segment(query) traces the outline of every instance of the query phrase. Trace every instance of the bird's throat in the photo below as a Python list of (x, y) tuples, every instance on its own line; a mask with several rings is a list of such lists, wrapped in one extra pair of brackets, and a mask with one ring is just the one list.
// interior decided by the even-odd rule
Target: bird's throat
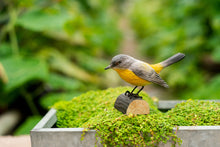
[(113, 68), (119, 75), (122, 79), (131, 84), (137, 86), (144, 86), (148, 84), (150, 84), (150, 82), (143, 79), (134, 74), (131, 70), (127, 69), (123, 69)]

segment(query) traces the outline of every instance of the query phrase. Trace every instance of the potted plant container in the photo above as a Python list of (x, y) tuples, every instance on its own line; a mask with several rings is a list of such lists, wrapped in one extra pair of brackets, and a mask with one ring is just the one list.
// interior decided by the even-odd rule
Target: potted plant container
[[(32, 147), (85, 147), (102, 146), (99, 139), (97, 139), (95, 130), (90, 130), (85, 133), (83, 141), (82, 136), (84, 128), (54, 128), (57, 120), (56, 113), (56, 109), (51, 109), (42, 119), (31, 131), (31, 143)], [(182, 144), (175, 146), (188, 147), (220, 147), (220, 126), (180, 126), (177, 132), (177, 136), (182, 139)], [(158, 109), (162, 110), (166, 109), (166, 110), (170, 109), (176, 105), (177, 103), (181, 103), (183, 101), (160, 101), (156, 104), (158, 105)], [(168, 147), (172, 146), (172, 142), (168, 141), (166, 144), (162, 143), (159, 144), (159, 147)], [(174, 132), (176, 129), (174, 127)], [(216, 101), (220, 102), (219, 100)]]

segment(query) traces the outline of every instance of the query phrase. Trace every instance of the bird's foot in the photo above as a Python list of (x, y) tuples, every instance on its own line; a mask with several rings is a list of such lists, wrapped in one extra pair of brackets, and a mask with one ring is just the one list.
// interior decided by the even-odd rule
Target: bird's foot
[(126, 96), (130, 97), (131, 93), (130, 91), (126, 91), (125, 94)]
[(142, 100), (142, 96), (140, 96), (137, 94), (131, 93), (130, 91), (126, 91), (125, 94), (127, 96), (130, 98), (137, 99), (137, 98), (141, 98)]
[(132, 97), (136, 98), (134, 99), (141, 98), (142, 100), (142, 96), (137, 95), (139, 94), (133, 94), (132, 92)]

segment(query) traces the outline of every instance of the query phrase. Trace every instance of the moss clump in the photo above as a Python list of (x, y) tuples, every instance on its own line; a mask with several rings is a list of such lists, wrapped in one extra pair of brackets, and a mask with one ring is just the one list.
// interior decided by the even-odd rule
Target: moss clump
[[(119, 95), (127, 90), (132, 89), (129, 87), (119, 87), (117, 88), (110, 88), (106, 90), (90, 91), (86, 93), (74, 98), (70, 101), (62, 101), (55, 104), (54, 107), (57, 111), (57, 119), (58, 117), (57, 125), (58, 127), (67, 128), (76, 127), (80, 127), (91, 118), (95, 116), (104, 111), (113, 111), (114, 114), (119, 116), (122, 115), (121, 112), (114, 110), (114, 103), (116, 99)], [(153, 101), (152, 100), (146, 93), (142, 92), (141, 95), (148, 103), (152, 112), (159, 112), (156, 107)]]
[(110, 146), (137, 146), (135, 145), (144, 146), (157, 146), (159, 142), (163, 142), (166, 143), (171, 137), (174, 142), (181, 142), (173, 132), (173, 125), (170, 125), (168, 117), (167, 119), (164, 114), (160, 112), (148, 115), (131, 115), (133, 114), (127, 115), (117, 114), (116, 115), (114, 111), (105, 111), (92, 118), (86, 123), (82, 127), (87, 128), (98, 130), (98, 134), (101, 139), (102, 137), (102, 141), (103, 145)]
[(57, 124), (58, 127), (81, 127), (98, 130), (98, 134), (102, 139), (102, 144), (109, 146), (120, 146), (118, 145), (127, 146), (157, 146), (160, 141), (166, 143), (170, 138), (175, 142), (181, 143), (181, 140), (174, 134), (173, 128), (177, 126), (214, 125), (220, 125), (220, 103), (216, 102), (202, 101), (189, 100), (185, 102), (176, 105), (176, 107), (165, 113), (158, 111), (150, 97), (148, 97), (146, 93), (142, 92), (142, 96), (149, 104), (151, 110), (150, 114), (146, 115), (125, 115), (120, 112), (115, 110), (113, 106), (116, 98), (123, 92), (129, 89), (128, 87), (121, 87), (117, 88), (112, 88), (102, 91), (91, 91), (84, 94), (75, 98), (69, 102), (59, 102), (54, 106), (57, 110), (57, 115), (58, 119)]
[(188, 101), (178, 104), (172, 109), (166, 113), (167, 117), (169, 117), (173, 125), (182, 126), (203, 126), (220, 125), (220, 104), (219, 102), (205, 101), (192, 100), (188, 100)]

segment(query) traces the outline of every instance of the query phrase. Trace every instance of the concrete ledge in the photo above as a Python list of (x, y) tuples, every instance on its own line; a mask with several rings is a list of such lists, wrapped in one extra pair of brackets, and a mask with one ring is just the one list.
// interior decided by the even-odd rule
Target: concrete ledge
[[(168, 110), (175, 107), (176, 104), (187, 101), (185, 100), (160, 100), (162, 101), (158, 101), (156, 104), (158, 107), (158, 109), (163, 110), (163, 109)], [(220, 100), (203, 100), (205, 101), (209, 101), (220, 102)]]

